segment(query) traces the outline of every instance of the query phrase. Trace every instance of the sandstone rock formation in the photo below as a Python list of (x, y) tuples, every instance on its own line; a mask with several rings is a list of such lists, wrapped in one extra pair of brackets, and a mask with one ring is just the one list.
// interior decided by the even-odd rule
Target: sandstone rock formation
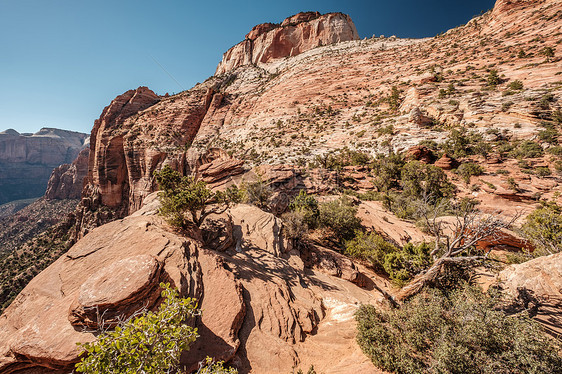
[(450, 170), (457, 167), (459, 163), (457, 163), (459, 162), (446, 154), (443, 154), (443, 155), (440, 159), (435, 162), (435, 166), (436, 166), (444, 170)]
[(498, 276), (500, 284), (513, 298), (515, 302), (520, 303), (522, 308), (529, 308), (531, 313), (545, 328), (549, 332), (556, 336), (560, 336), (562, 332), (562, 320), (561, 316), (562, 304), (562, 254), (560, 253), (548, 256), (540, 257), (521, 264), (512, 265), (501, 272)]
[[(238, 160), (245, 160), (244, 168), (262, 165), (261, 169), (270, 169), (303, 187), (312, 187), (311, 192), (325, 191), (338, 176), (328, 171), (300, 171), (296, 164), (302, 165), (329, 151), (346, 146), (372, 154), (388, 152), (387, 139), (393, 151), (406, 150), (425, 139), (441, 143), (447, 135), (441, 126), (465, 126), (484, 134), (488, 131), (506, 132), (514, 139), (535, 137), (541, 119), (537, 117), (535, 101), (540, 101), (541, 95), (552, 92), (554, 103), (561, 102), (562, 96), (556, 86), (558, 69), (555, 61), (545, 62), (539, 48), (556, 42), (555, 34), (559, 23), (544, 20), (557, 14), (562, 6), (560, 0), (549, 2), (500, 2), (499, 6), (510, 4), (506, 12), (493, 11), (439, 37), (416, 40), (391, 38), (376, 38), (346, 41), (314, 48), (286, 58), (275, 58), (255, 67), (247, 57), (232, 58), (234, 51), (263, 40), (263, 50), (276, 49), (274, 35), (283, 35), (284, 30), (302, 30), (324, 22), (343, 22), (342, 30), (351, 28), (346, 16), (335, 14), (319, 16), (315, 13), (301, 15), (280, 25), (266, 24), (258, 26), (247, 35), (247, 40), (233, 48), (225, 57), (228, 63), (239, 67), (227, 74), (212, 77), (189, 90), (173, 96), (158, 98), (144, 89), (130, 92), (119, 98), (106, 110), (95, 126), (92, 143), (91, 163), (96, 160), (88, 178), (86, 204), (93, 207), (103, 204), (115, 211), (115, 217), (121, 217), (138, 209), (144, 197), (155, 189), (152, 172), (166, 164), (185, 173), (195, 173), (197, 166), (212, 185), (225, 186), (243, 177)], [(495, 90), (483, 90), (482, 77), (488, 74), (489, 64), (496, 64), (505, 82), (523, 80), (523, 92), (503, 96), (505, 84)], [(388, 107), (385, 100), (392, 86), (400, 87), (403, 106), (394, 115), (387, 115)], [(484, 204), (498, 197), (513, 198), (483, 184), (477, 197)], [(129, 99), (139, 104), (143, 95), (142, 104), (120, 117), (119, 124), (114, 126), (110, 113), (117, 113)], [(212, 149), (221, 149), (230, 156), (204, 166), (200, 160)], [(524, 45), (529, 57), (509, 59), (506, 54), (514, 42)], [(368, 176), (345, 188), (364, 189), (372, 186)], [(434, 127), (419, 126), (420, 115), (434, 120)], [(392, 136), (379, 137), (378, 131), (391, 125), (394, 129)], [(551, 199), (561, 187), (558, 181), (556, 187), (540, 193)], [(310, 34), (309, 40), (316, 46), (328, 32), (324, 34)], [(440, 90), (448, 91), (451, 82), (461, 82), (462, 86), (453, 84), (453, 93), (440, 97)], [(446, 168), (454, 167), (448, 160), (441, 160)], [(513, 102), (508, 111), (502, 111), (502, 106)], [(537, 188), (531, 187), (526, 195), (531, 196)], [(539, 37), (544, 43), (532, 42)], [(420, 79), (427, 74), (431, 79)], [(348, 175), (359, 175), (355, 170)]]
[(130, 152), (125, 152), (124, 136), (120, 133), (119, 128), (127, 118), (153, 105), (159, 101), (159, 97), (146, 87), (140, 87), (136, 90), (130, 90), (114, 99), (110, 105), (104, 109), (99, 119), (95, 121), (90, 140), (90, 149), (88, 171), (88, 182), (96, 186), (99, 190), (103, 204), (110, 207), (118, 207), (127, 196), (127, 191), (123, 189), (128, 181), (131, 168), (126, 161), (126, 155), (130, 156)]
[[(144, 208), (130, 216), (95, 229), (31, 282), (0, 318), (0, 373), (47, 371), (67, 372), (78, 359), (79, 349), (75, 343), (94, 340), (97, 327), (111, 325), (142, 307), (152, 308), (158, 301), (158, 281), (168, 280), (185, 295), (197, 298), (204, 314), (195, 322), (201, 336), (181, 361), (191, 369), (207, 355), (232, 361), (243, 372), (266, 373), (291, 371), (293, 366), (313, 364), (324, 373), (342, 373), (359, 370), (368, 373), (378, 373), (361, 353), (354, 340), (352, 313), (360, 302), (382, 301), (382, 295), (373, 285), (381, 281), (366, 269), (361, 271), (350, 261), (326, 249), (316, 248), (314, 257), (308, 256), (306, 267), (298, 252), (283, 246), (282, 222), (270, 214), (250, 206), (237, 206), (229, 212), (233, 219), (232, 246), (220, 254), (204, 247), (200, 241), (175, 235), (155, 213), (155, 195), (150, 195)], [(339, 357), (340, 364), (315, 361), (319, 352), (328, 350)], [(340, 336), (343, 328), (349, 332)]]
[(9, 201), (43, 196), (47, 187), (47, 182), (53, 169), (59, 165), (72, 162), (84, 147), (87, 139), (87, 134), (50, 128), (44, 128), (34, 134), (20, 134), (14, 130), (8, 130), (0, 133), (0, 205)]
[(88, 164), (89, 148), (87, 148), (82, 150), (71, 164), (64, 164), (54, 169), (48, 182), (45, 197), (50, 200), (55, 199), (79, 199), (84, 186), (84, 180), (88, 173)]
[(269, 23), (257, 25), (246, 35), (246, 39), (233, 47), (225, 53), (221, 62), (216, 69), (216, 75), (223, 74), (234, 70), (240, 66), (254, 64), (260, 66), (273, 60), (297, 55), (316, 47), (347, 41), (359, 39), (357, 31), (350, 17), (341, 13), (330, 13), (322, 15), (316, 11), (297, 14), (286, 19), (279, 25)]
[(434, 163), (436, 157), (432, 150), (424, 146), (417, 145), (410, 148), (406, 153), (405, 158), (408, 160), (417, 160), (422, 162), (426, 164)]

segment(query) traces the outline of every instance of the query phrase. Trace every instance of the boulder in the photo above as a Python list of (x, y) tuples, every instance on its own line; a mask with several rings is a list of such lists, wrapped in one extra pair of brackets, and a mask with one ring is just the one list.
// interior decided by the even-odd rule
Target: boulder
[(520, 264), (512, 265), (499, 273), (498, 278), (501, 286), (511, 297), (512, 303), (511, 308), (520, 309), (527, 309), (536, 320), (542, 324), (546, 331), (557, 337), (562, 333), (562, 253), (558, 253), (547, 256), (539, 257)]
[(436, 161), (434, 165), (444, 170), (450, 170), (457, 167), (458, 165), (458, 161), (457, 161), (453, 158), (449, 156), (445, 153), (440, 159)]
[[(326, 373), (360, 372), (379, 373), (361, 352), (352, 333), (342, 333), (354, 330), (353, 313), (361, 303), (377, 302), (383, 298), (379, 289), (361, 287), (377, 275), (365, 272), (361, 276), (351, 261), (326, 249), (318, 249), (320, 266), (305, 270), (303, 262), (295, 252), (287, 253), (281, 245), (282, 226), (279, 219), (252, 206), (240, 205), (229, 211), (234, 225), (232, 235), (238, 245), (218, 253), (196, 240), (176, 235), (155, 212), (155, 193), (146, 198), (146, 206), (126, 218), (103, 225), (93, 230), (74, 245), (69, 251), (30, 282), (0, 318), (0, 373), (65, 373), (71, 371), (81, 352), (76, 344), (93, 341), (99, 329), (109, 327), (140, 309), (153, 309), (158, 305), (160, 294), (159, 281), (169, 281), (183, 296), (195, 297), (203, 314), (194, 321), (200, 336), (190, 349), (182, 354), (181, 362), (188, 371), (196, 370), (199, 362), (207, 356), (229, 361), (242, 372), (268, 373), (289, 372), (296, 366), (314, 366)], [(329, 350), (342, 361), (334, 366), (331, 360), (319, 360), (317, 353)]]
[(416, 160), (426, 164), (430, 164), (435, 161), (436, 157), (432, 150), (424, 146), (417, 145), (408, 149), (405, 156), (406, 160)]

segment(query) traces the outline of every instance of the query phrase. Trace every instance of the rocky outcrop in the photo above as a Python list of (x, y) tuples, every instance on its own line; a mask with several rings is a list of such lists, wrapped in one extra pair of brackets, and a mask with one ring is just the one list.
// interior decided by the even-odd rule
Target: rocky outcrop
[(127, 118), (153, 105), (159, 101), (159, 97), (146, 87), (140, 87), (135, 90), (130, 90), (114, 99), (103, 111), (99, 119), (95, 121), (90, 140), (90, 150), (88, 168), (88, 182), (97, 187), (103, 204), (113, 208), (120, 206), (124, 200), (128, 200), (128, 194), (126, 182), (129, 177), (129, 169), (126, 160), (124, 137), (118, 130)]
[(435, 166), (436, 166), (444, 170), (450, 170), (455, 168), (459, 165), (458, 161), (453, 158), (449, 156), (445, 153), (446, 154), (443, 154), (441, 158), (435, 162)]
[(84, 185), (84, 180), (87, 176), (88, 172), (88, 158), (90, 149), (86, 148), (81, 151), (76, 159), (70, 164), (64, 164), (54, 169), (48, 182), (45, 197), (50, 200), (57, 199), (79, 199)]
[(278, 25), (267, 23), (256, 26), (246, 35), (246, 39), (233, 47), (224, 54), (221, 62), (218, 66), (215, 74), (219, 75), (234, 70), (240, 66), (252, 64), (261, 65), (280, 58), (294, 56), (316, 47), (346, 41), (359, 39), (357, 31), (350, 17), (341, 13), (330, 13), (322, 15), (316, 11), (298, 14), (288, 18)]
[(194, 171), (196, 177), (204, 181), (212, 187), (217, 187), (226, 184), (234, 177), (245, 172), (244, 165), (245, 161), (234, 158), (229, 155), (223, 150), (215, 148), (212, 148), (198, 158), (196, 162), (197, 166)]
[[(160, 281), (167, 280), (185, 296), (195, 297), (204, 313), (194, 322), (201, 337), (182, 358), (182, 363), (193, 370), (206, 355), (230, 361), (242, 372), (266, 373), (273, 372), (289, 372), (294, 365), (314, 365), (327, 374), (361, 368), (361, 372), (377, 372), (361, 353), (352, 336), (340, 335), (342, 327), (353, 328), (352, 312), (357, 308), (357, 303), (382, 299), (380, 292), (368, 287), (364, 289), (355, 284), (361, 276), (367, 281), (373, 274), (360, 272), (350, 261), (335, 253), (330, 256), (322, 253), (330, 250), (318, 248), (307, 262), (311, 269), (331, 268), (317, 274), (312, 270), (306, 271), (298, 252), (290, 251), (280, 245), (283, 241), (282, 222), (272, 215), (250, 206), (237, 206), (228, 213), (233, 222), (232, 245), (219, 254), (205, 247), (197, 240), (178, 236), (170, 231), (160, 217), (154, 215), (156, 208), (154, 194), (148, 197), (146, 207), (129, 217), (102, 226), (89, 233), (27, 286), (0, 318), (0, 373), (48, 371), (67, 372), (78, 359), (79, 349), (75, 343), (93, 341), (97, 329), (114, 325), (117, 321), (144, 307), (153, 309), (158, 303)], [(329, 349), (345, 363), (345, 369), (331, 370), (329, 365), (313, 362), (315, 352)], [(341, 316), (341, 309), (349, 310), (349, 318)], [(334, 331), (330, 329), (335, 323), (341, 328)]]
[(406, 160), (415, 160), (420, 161), (426, 164), (430, 164), (435, 161), (436, 157), (432, 150), (424, 146), (417, 145), (412, 147), (407, 151), (405, 156)]
[(503, 228), (493, 236), (479, 241), (475, 245), (477, 249), (485, 251), (496, 249), (494, 250), (515, 251), (522, 251), (533, 252), (536, 248), (530, 241), (525, 239), (516, 233), (508, 229)]
[(45, 192), (52, 170), (62, 164), (71, 163), (85, 146), (87, 138), (87, 134), (50, 128), (44, 128), (34, 134), (20, 134), (14, 130), (8, 130), (0, 133), (0, 205), (9, 201), (42, 196)]
[(562, 253), (558, 253), (552, 255), (540, 257), (523, 263), (510, 266), (498, 274), (498, 279), (502, 287), (512, 297), (513, 303), (512, 307), (527, 309), (533, 317), (540, 322), (547, 331), (554, 335), (559, 337), (562, 331)]

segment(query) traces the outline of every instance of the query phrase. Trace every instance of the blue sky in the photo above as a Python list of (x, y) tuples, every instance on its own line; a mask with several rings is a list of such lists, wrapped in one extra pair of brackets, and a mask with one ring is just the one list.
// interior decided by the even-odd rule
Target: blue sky
[[(255, 24), (266, 22), (280, 22), (286, 17), (302, 11), (316, 10), (322, 13), (340, 11), (351, 15), (361, 38), (376, 35), (407, 37), (422, 37), (431, 36), (464, 23), (482, 11), (493, 7), (495, 0), (452, 1), (448, 0), (351, 0), (219, 1), (163, 0), (159, 1), (53, 0), (0, 0), (0, 131), (11, 127), (21, 132), (34, 132), (43, 127), (54, 127), (90, 133), (94, 121), (114, 97), (129, 89), (144, 85), (159, 94), (179, 92), (212, 75), (224, 52), (242, 39)], [(181, 87), (159, 66), (161, 65), (180, 83)]]

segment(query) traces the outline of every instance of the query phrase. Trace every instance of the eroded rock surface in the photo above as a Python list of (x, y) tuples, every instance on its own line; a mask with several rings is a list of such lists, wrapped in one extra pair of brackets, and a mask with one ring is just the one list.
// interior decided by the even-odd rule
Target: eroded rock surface
[(45, 197), (50, 200), (55, 199), (79, 199), (84, 185), (84, 180), (88, 173), (88, 162), (89, 148), (87, 148), (82, 150), (71, 164), (64, 164), (54, 169), (48, 182)]
[(549, 332), (556, 336), (562, 335), (562, 320), (561, 316), (562, 306), (562, 253), (557, 253), (552, 255), (540, 257), (521, 264), (511, 265), (499, 274), (498, 279), (502, 287), (512, 296), (515, 301), (521, 307), (530, 309), (531, 315), (535, 317), (545, 328)]
[[(364, 269), (360, 271), (352, 262), (323, 248), (315, 248), (315, 257), (304, 263), (298, 250), (287, 251), (283, 245), (283, 230), (281, 221), (258, 208), (241, 205), (227, 212), (232, 219), (231, 246), (220, 253), (206, 248), (202, 242), (174, 234), (159, 216), (155, 216), (157, 201), (153, 193), (148, 199), (145, 207), (129, 217), (96, 228), (78, 242), (64, 255), (30, 282), (0, 318), (0, 373), (31, 373), (37, 371), (67, 372), (78, 359), (79, 351), (75, 343), (93, 341), (97, 327), (112, 325), (142, 308), (153, 309), (159, 302), (159, 281), (169, 281), (185, 296), (196, 297), (203, 312), (195, 322), (201, 336), (190, 350), (182, 358), (183, 365), (193, 370), (206, 355), (233, 362), (242, 373), (260, 373), (289, 372), (293, 366), (310, 362), (307, 355), (317, 351), (330, 349), (347, 361), (346, 369), (367, 368), (367, 372), (377, 372), (361, 354), (352, 334), (341, 336), (329, 330), (332, 323), (323, 321), (329, 316), (331, 321), (337, 313), (334, 307), (347, 309), (350, 317), (337, 321), (353, 332), (354, 321), (351, 317), (360, 302), (382, 301), (381, 293), (368, 285), (378, 278)], [(308, 341), (321, 332), (326, 340)], [(323, 373), (339, 372), (322, 365)], [(330, 269), (326, 271), (326, 259), (331, 257)], [(364, 278), (362, 288), (358, 286), (360, 277)]]
[(346, 41), (359, 39), (357, 31), (350, 17), (341, 13), (330, 13), (322, 15), (317, 12), (307, 12), (295, 15), (286, 19), (279, 25), (269, 23), (257, 25), (246, 35), (246, 39), (230, 49), (225, 53), (221, 62), (216, 69), (216, 75), (223, 74), (244, 65), (254, 64), (261, 65), (280, 58), (294, 56), (316, 47)]

